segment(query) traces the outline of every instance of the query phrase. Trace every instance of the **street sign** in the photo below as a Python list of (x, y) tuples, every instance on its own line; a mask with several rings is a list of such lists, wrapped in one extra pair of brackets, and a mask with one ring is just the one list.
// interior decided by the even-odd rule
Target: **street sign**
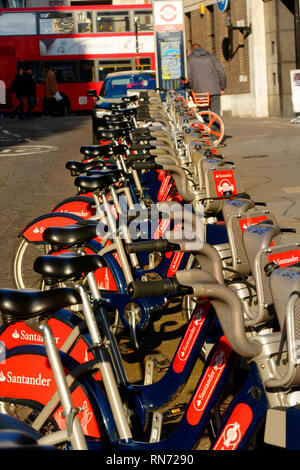
[(228, 9), (229, 5), (229, 0), (221, 0), (217, 2), (217, 7), (220, 12), (224, 12)]
[(154, 25), (155, 31), (165, 31), (184, 30), (184, 20), (183, 5), (182, 1), (166, 1), (156, 0), (153, 5), (154, 9)]
[(153, 4), (154, 18), (154, 24), (156, 51), (156, 70), (157, 86), (166, 90), (173, 89), (181, 89), (181, 79), (186, 76), (186, 62), (184, 40), (184, 13), (182, 0), (170, 1), (155, 0)]

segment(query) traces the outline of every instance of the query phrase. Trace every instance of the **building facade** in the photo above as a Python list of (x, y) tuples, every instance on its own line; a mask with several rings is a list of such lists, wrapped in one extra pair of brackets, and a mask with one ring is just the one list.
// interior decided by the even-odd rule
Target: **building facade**
[(227, 3), (229, 7), (224, 11), (220, 11), (217, 0), (207, 0), (199, 3), (194, 0), (184, 0), (187, 50), (196, 42), (200, 43), (203, 48), (215, 54), (223, 65), (227, 76), (227, 88), (222, 100), (222, 115), (261, 117), (271, 116), (294, 117), (291, 96), (290, 70), (300, 67), (296, 60), (297, 38), (297, 26), (299, 0), (234, 0), (219, 2), (223, 5)]
[[(227, 76), (227, 88), (222, 98), (222, 115), (261, 117), (273, 116), (290, 117), (295, 117), (292, 104), (291, 91), (290, 70), (300, 69), (300, 35), (299, 0), (205, 0), (201, 2), (196, 0), (183, 0), (185, 15), (186, 50), (190, 49), (192, 44), (196, 42), (200, 43), (203, 48), (215, 54), (223, 65)], [(115, 4), (151, 3), (151, 0), (45, 0), (0, 0), (0, 7), (36, 7), (89, 4)], [(220, 12), (220, 5), (226, 9)]]

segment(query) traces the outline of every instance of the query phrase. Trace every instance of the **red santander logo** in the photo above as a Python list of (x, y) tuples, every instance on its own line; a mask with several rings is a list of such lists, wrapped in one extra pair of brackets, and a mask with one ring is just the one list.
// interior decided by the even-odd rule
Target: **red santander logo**
[(232, 349), (224, 335), (222, 336), (210, 362), (199, 384), (193, 399), (188, 408), (186, 417), (189, 424), (194, 425), (198, 424), (200, 420), (208, 402), (211, 397), (224, 370), (231, 353)]
[(234, 450), (237, 448), (246, 432), (253, 418), (253, 414), (250, 406), (244, 403), (239, 403), (234, 409), (221, 435), (214, 446), (212, 450)]
[(174, 372), (178, 373), (182, 372), (186, 364), (194, 345), (201, 330), (205, 320), (211, 304), (207, 301), (206, 303), (202, 304), (198, 304), (186, 332), (182, 341), (178, 349), (175, 357), (173, 363), (173, 368)]

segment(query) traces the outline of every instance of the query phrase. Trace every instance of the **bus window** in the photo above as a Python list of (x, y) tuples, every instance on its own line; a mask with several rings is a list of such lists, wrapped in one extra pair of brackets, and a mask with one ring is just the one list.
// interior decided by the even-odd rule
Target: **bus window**
[(89, 33), (93, 32), (92, 15), (91, 11), (87, 11), (84, 10), (76, 12), (77, 22), (77, 32), (80, 33)]
[(33, 35), (37, 33), (36, 24), (36, 13), (23, 13), (19, 12), (17, 13), (4, 13), (0, 15), (0, 35)]
[(139, 61), (139, 69), (142, 70), (150, 70), (152, 69), (151, 60), (150, 58), (140, 58)]
[(98, 67), (99, 81), (104, 81), (107, 74), (115, 72), (126, 71), (131, 70), (133, 69), (133, 65), (132, 61), (130, 59), (126, 60), (116, 60), (112, 61), (104, 60), (99, 60), (98, 63)]
[(40, 13), (39, 18), (39, 22), (40, 34), (68, 34), (75, 33), (75, 24), (74, 17), (72, 12), (49, 12), (45, 13)]
[(153, 25), (154, 21), (153, 20), (153, 16), (152, 12), (145, 10), (139, 10), (134, 12), (134, 16), (139, 22), (139, 30), (142, 31), (153, 31), (154, 26)]
[(86, 82), (95, 82), (95, 76), (94, 61), (90, 60), (90, 61), (85, 60), (83, 61), (79, 61), (79, 81), (83, 83)]
[(130, 24), (128, 12), (105, 12), (97, 12), (96, 21), (97, 28), (97, 32), (130, 32)]
[(76, 67), (76, 62), (74, 61), (66, 61), (62, 62), (50, 62), (51, 69), (52, 69), (56, 76), (56, 79), (58, 84), (67, 83), (75, 83), (79, 80), (77, 80)]

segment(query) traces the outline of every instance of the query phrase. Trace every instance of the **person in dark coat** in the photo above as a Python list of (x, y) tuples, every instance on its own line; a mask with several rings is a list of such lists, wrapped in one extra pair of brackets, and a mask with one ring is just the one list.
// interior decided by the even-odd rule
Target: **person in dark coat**
[(203, 93), (208, 91), (210, 94), (210, 110), (220, 115), (220, 96), (223, 94), (226, 87), (226, 76), (223, 68), (216, 56), (201, 48), (201, 46), (197, 43), (192, 46), (192, 50), (187, 59), (188, 75), (191, 85), (191, 89), (196, 93)]
[(10, 116), (12, 118), (18, 115), (18, 116), (21, 120), (24, 116), (25, 98), (25, 89), (24, 76), (24, 72), (23, 68), (19, 68), (19, 69), (10, 87), (10, 91), (16, 95), (16, 99), (18, 99), (19, 103), (12, 112)]
[(24, 75), (25, 91), (25, 96), (27, 99), (27, 104), (28, 102), (26, 117), (30, 119), (34, 117), (33, 116), (32, 112), (35, 107), (37, 102), (36, 95), (36, 84), (33, 78), (33, 72), (31, 67), (28, 67), (25, 71)]

